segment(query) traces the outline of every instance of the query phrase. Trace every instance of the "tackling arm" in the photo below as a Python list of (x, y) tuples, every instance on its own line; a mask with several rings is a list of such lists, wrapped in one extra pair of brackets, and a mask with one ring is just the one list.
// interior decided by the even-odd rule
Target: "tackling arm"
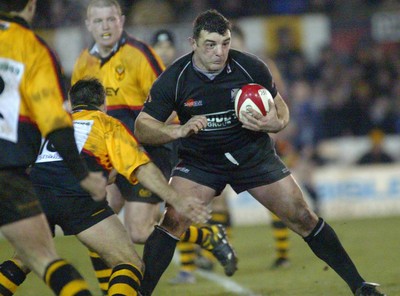
[(135, 122), (135, 135), (139, 141), (143, 144), (154, 145), (159, 145), (170, 142), (177, 139), (190, 136), (190, 135), (195, 134), (207, 126), (207, 120), (205, 116), (194, 116), (187, 122), (183, 125), (172, 124), (168, 124), (164, 122), (159, 121), (145, 112), (141, 112), (137, 118)]

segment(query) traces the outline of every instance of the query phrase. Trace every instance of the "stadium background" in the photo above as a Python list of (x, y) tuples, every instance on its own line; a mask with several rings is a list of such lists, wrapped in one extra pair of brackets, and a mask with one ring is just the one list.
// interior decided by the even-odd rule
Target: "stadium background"
[[(191, 50), (187, 39), (191, 34), (191, 22), (197, 13), (208, 8), (216, 8), (241, 27), (246, 35), (246, 45), (249, 51), (263, 57), (269, 56), (277, 62), (287, 84), (287, 90), (283, 95), (289, 106), (292, 118), (290, 126), (276, 138), (279, 143), (283, 143), (286, 159), (300, 182), (310, 182), (318, 194), (321, 215), (342, 225), (353, 219), (362, 227), (371, 227), (375, 222), (367, 222), (364, 226), (363, 221), (387, 221), (399, 223), (400, 209), (400, 7), (399, 1), (362, 0), (287, 0), (249, 1), (229, 0), (214, 1), (198, 0), (193, 1), (179, 0), (141, 0), (135, 1), (122, 1), (127, 19), (127, 31), (137, 38), (149, 42), (153, 33), (160, 28), (170, 29), (175, 35), (179, 56)], [(83, 48), (92, 42), (84, 26), (85, 7), (88, 1), (60, 0), (39, 0), (38, 14), (34, 28), (58, 53), (67, 77), (71, 74), (74, 62)], [(245, 193), (238, 197), (233, 194), (230, 199), (234, 226), (252, 225), (256, 230), (262, 224), (268, 223), (271, 216)], [(393, 157), (393, 163), (360, 166), (355, 163), (370, 147), (370, 134), (375, 128), (384, 132), (383, 149)], [(339, 227), (339, 233), (345, 237), (357, 231)], [(400, 278), (397, 265), (389, 268), (391, 277)], [(398, 239), (390, 237), (387, 247), (400, 246)], [(365, 247), (373, 251), (376, 246), (366, 237)], [(398, 228), (393, 231), (388, 230), (387, 236), (398, 236)], [(394, 291), (399, 292), (398, 280)], [(223, 292), (213, 295), (231, 295)]]

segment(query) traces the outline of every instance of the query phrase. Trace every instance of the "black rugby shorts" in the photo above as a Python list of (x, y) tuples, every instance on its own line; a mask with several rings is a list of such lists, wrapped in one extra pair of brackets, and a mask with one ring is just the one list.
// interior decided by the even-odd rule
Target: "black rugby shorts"
[(15, 168), (17, 169), (0, 170), (0, 226), (21, 220), (26, 218), (35, 216), (42, 213), (42, 210), (38, 199), (35, 193), (31, 182), (25, 168)]
[(55, 233), (55, 225), (59, 225), (63, 231), (65, 235), (75, 235), (91, 227), (112, 215), (115, 214), (109, 206), (107, 200), (97, 202), (92, 199), (90, 195), (75, 196), (67, 195), (60, 195), (60, 193), (49, 188), (35, 186), (35, 190), (38, 196), (48, 220), (50, 228), (54, 236)]
[(239, 193), (256, 187), (273, 183), (291, 174), (289, 170), (276, 153), (274, 149), (267, 149), (261, 150), (257, 143), (255, 143), (244, 147), (229, 154), (229, 152), (202, 159), (190, 158), (183, 158), (172, 172), (172, 176), (178, 176), (188, 179), (216, 190), (216, 195), (220, 194), (227, 184), (231, 185), (235, 192)]

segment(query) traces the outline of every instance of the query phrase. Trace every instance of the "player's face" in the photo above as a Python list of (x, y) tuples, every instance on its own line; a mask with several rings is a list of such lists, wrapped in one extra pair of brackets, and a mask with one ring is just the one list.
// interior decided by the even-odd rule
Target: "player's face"
[(197, 67), (203, 70), (210, 72), (217, 72), (223, 69), (226, 63), (228, 57), (230, 46), (231, 38), (231, 34), (229, 30), (223, 35), (221, 35), (215, 32), (211, 33), (207, 31), (201, 30), (198, 40), (192, 40), (192, 47), (194, 51), (194, 61)]
[(174, 45), (171, 42), (167, 41), (159, 41), (154, 47), (154, 49), (156, 52), (160, 57), (165, 65), (167, 66), (171, 64), (175, 58), (176, 52)]
[(103, 7), (94, 7), (89, 8), (88, 17), (86, 21), (86, 25), (89, 31), (92, 35), (101, 52), (109, 52), (114, 46), (118, 41), (121, 36), (123, 30), (124, 20), (124, 16), (121, 16), (118, 10), (115, 6)]

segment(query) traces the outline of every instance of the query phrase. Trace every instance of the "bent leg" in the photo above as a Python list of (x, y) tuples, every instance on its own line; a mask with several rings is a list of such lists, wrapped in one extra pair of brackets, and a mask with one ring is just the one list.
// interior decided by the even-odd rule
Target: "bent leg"
[(125, 206), (124, 223), (130, 237), (134, 243), (140, 244), (144, 244), (153, 230), (159, 219), (160, 215), (160, 203), (151, 203), (131, 201), (126, 201)]
[[(144, 277), (140, 291), (143, 296), (151, 295), (163, 273), (169, 265), (172, 259), (178, 241), (181, 236), (191, 224), (191, 221), (187, 219), (174, 210), (171, 206), (167, 206), (161, 225), (156, 227), (146, 242), (144, 249), (143, 258), (146, 267)], [(179, 188), (179, 190), (182, 194), (196, 196), (208, 203), (211, 201), (215, 194), (215, 190), (186, 179), (179, 177), (173, 177), (170, 184), (175, 188)]]
[(1, 230), (4, 235), (10, 242), (23, 262), (40, 277), (44, 280), (47, 285), (54, 291), (56, 295), (60, 295), (61, 291), (68, 286), (68, 289), (63, 291), (68, 295), (75, 295), (75, 293), (80, 292), (80, 295), (91, 295), (87, 284), (79, 273), (74, 267), (58, 257), (55, 248), (51, 233), (44, 214), (35, 216), (2, 226)]
[(77, 236), (80, 241), (92, 251), (96, 252), (112, 270), (109, 282), (109, 287), (101, 286), (110, 295), (118, 294), (119, 295), (136, 295), (141, 281), (144, 268), (142, 261), (136, 251), (123, 225), (116, 215), (112, 215), (91, 227), (79, 233)]
[(358, 287), (362, 285), (364, 281), (358, 272), (355, 266), (340, 242), (336, 234), (332, 228), (312, 211), (305, 201), (302, 193), (298, 185), (291, 175), (290, 175), (274, 183), (254, 188), (249, 191), (260, 203), (273, 212), (291, 229), (303, 237), (317, 257), (323, 260), (336, 271), (336, 273), (344, 279), (354, 293)]

